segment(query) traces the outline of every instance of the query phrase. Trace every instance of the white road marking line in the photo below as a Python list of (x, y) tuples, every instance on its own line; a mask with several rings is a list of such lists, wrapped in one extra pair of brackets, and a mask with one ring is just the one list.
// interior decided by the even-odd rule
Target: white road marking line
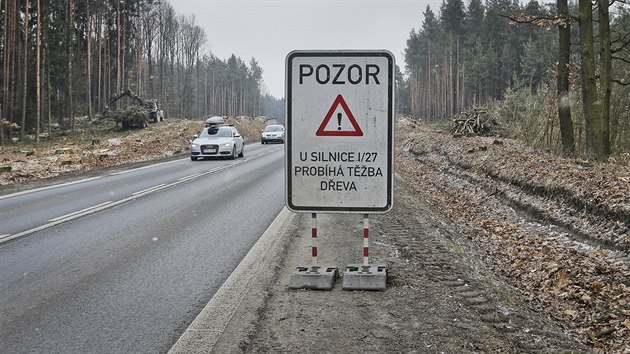
[(182, 182), (175, 182), (173, 183), (160, 185), (155, 187), (155, 188), (148, 190), (145, 191), (141, 193), (137, 193), (132, 196), (137, 197), (138, 197), (147, 195), (155, 192), (169, 188), (178, 184)]
[[(215, 173), (223, 170), (231, 166), (227, 165), (225, 166), (223, 166), (211, 169), (205, 172), (201, 173), (197, 176), (195, 177), (201, 177), (206, 175)], [(187, 179), (186, 181), (188, 181)]]
[(108, 201), (94, 206), (83, 209), (69, 214), (52, 219), (48, 220), (49, 222), (53, 222), (59, 220), (74, 216), (75, 215), (87, 212), (93, 209), (95, 209), (108, 204), (112, 203), (112, 201)]
[[(6, 195), (0, 196), (0, 200), (6, 199), (19, 196), (37, 192), (66, 186), (72, 185), (95, 180), (103, 178), (103, 176), (97, 176), (99, 177), (94, 177), (65, 183), (38, 188), (15, 193)], [(123, 171), (115, 173), (109, 175), (119, 175), (140, 170), (162, 165), (167, 164), (174, 163), (180, 161), (187, 160), (187, 158), (176, 160), (153, 165), (146, 166), (131, 170)], [(231, 165), (227, 165), (208, 171), (209, 172), (216, 172), (226, 168)], [(252, 155), (252, 159), (268, 154), (266, 153), (260, 153), (253, 156)], [(272, 150), (273, 153), (277, 150)]]
[(191, 175), (178, 179), (178, 181), (187, 181), (193, 179), (203, 174), (201, 173), (198, 173)]
[(247, 162), (247, 160), (238, 160), (240, 161), (236, 161), (229, 164), (228, 166), (235, 166), (245, 162)]
[(132, 195), (136, 196), (137, 195), (142, 194), (153, 191), (154, 190), (158, 189), (164, 186), (165, 186), (165, 184), (162, 184), (155, 186), (147, 189), (132, 193)]
[(10, 234), (3, 234), (5, 235), (0, 235), (0, 239), (2, 239), (6, 237), (11, 236)]
[(43, 230), (63, 223), (69, 221), (107, 209), (136, 199), (134, 195), (121, 200), (103, 205), (99, 207), (92, 208), (89, 210), (82, 213), (69, 216), (64, 219), (60, 219), (25, 231), (5, 237), (5, 238), (0, 239), (0, 244), (5, 242)]
[[(55, 220), (43, 225), (12, 235), (2, 235), (0, 238), (0, 244), (24, 236), (76, 219), (80, 217), (88, 215), (120, 205), (135, 200), (139, 197), (186, 182), (189, 180), (184, 180), (168, 184), (163, 184), (135, 193), (130, 196), (114, 202), (108, 202), (92, 207), (79, 212), (66, 215), (65, 218)], [(100, 178), (102, 177), (96, 177), (94, 178), (72, 182), (63, 185), (51, 186), (29, 191), (22, 192), (19, 194), (25, 194), (36, 191), (53, 188), (65, 185), (69, 185), (83, 182)], [(215, 173), (233, 166), (231, 165), (219, 166), (195, 177), (200, 177), (205, 175)], [(10, 195), (1, 198), (8, 198)]]
[(164, 165), (174, 163), (185, 160), (187, 160), (186, 157), (185, 159), (181, 159), (170, 161), (165, 162), (141, 167), (129, 170), (113, 173), (109, 174), (112, 176), (116, 175), (120, 175), (128, 173), (155, 167)]
[(28, 194), (45, 190), (72, 185), (85, 182), (94, 180), (102, 178), (101, 176), (97, 177), (89, 178), (86, 179), (75, 181), (65, 183), (61, 184), (48, 186), (20, 192), (15, 193), (2, 196), (0, 196), (0, 200), (18, 196)]

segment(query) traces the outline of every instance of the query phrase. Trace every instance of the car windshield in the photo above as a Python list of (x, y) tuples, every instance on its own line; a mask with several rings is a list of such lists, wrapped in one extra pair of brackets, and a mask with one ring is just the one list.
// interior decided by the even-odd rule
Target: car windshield
[(264, 131), (267, 132), (275, 132), (282, 131), (285, 129), (281, 126), (277, 125), (271, 125), (266, 127), (265, 127)]
[(202, 137), (232, 137), (232, 132), (231, 128), (227, 127), (210, 127), (208, 128), (203, 130), (201, 135), (199, 136)]

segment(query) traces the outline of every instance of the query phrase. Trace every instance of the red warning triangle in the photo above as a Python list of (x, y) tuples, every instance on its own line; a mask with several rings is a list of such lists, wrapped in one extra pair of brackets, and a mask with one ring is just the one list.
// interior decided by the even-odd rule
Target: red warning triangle
[[(316, 133), (316, 136), (363, 136), (363, 133), (357, 122), (344, 99), (340, 93), (336, 98), (325, 117), (319, 128)], [(334, 113), (340, 104), (342, 108), (350, 122), (354, 130), (341, 130), (341, 126), (336, 130), (325, 130), (328, 124)], [(338, 112), (339, 119), (342, 119), (342, 114)]]

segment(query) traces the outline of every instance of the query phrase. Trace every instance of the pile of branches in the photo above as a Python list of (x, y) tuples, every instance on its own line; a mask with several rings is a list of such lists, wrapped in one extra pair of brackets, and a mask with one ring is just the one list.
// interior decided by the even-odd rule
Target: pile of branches
[(473, 108), (456, 116), (453, 120), (453, 125), (451, 129), (451, 133), (453, 136), (474, 135), (487, 136), (499, 134), (500, 127), (498, 123), (492, 118), (488, 114), (487, 110), (484, 108)]
[(149, 118), (149, 113), (146, 108), (137, 105), (133, 105), (123, 110), (117, 110), (111, 113), (117, 124), (121, 123), (123, 129), (127, 129), (135, 127), (144, 128), (148, 126)]

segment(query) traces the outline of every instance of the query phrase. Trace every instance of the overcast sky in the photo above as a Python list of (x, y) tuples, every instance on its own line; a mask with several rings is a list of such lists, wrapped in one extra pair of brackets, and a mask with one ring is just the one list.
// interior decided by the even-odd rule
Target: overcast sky
[(263, 77), (267, 92), (279, 98), (284, 96), (285, 64), (286, 55), (293, 50), (354, 49), (387, 49), (395, 55), (397, 65), (404, 69), (403, 51), (412, 28), (418, 29), (422, 23), (422, 14), (429, 4), (437, 16), (442, 0), (168, 0), (177, 12), (186, 16), (195, 15), (198, 23), (205, 30), (208, 40), (205, 50), (211, 52), (221, 59), (227, 59), (232, 53), (248, 63), (253, 56), (264, 70)]

